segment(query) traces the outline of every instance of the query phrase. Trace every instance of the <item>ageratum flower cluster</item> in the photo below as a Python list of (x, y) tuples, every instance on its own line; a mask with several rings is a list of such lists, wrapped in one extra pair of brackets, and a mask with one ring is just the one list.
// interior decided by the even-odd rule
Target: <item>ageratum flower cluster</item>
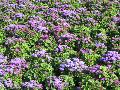
[(48, 87), (54, 87), (58, 90), (63, 90), (63, 88), (67, 86), (67, 83), (63, 81), (64, 80), (59, 77), (53, 76), (49, 76), (51, 77), (48, 77), (47, 81)]
[(35, 80), (30, 80), (32, 81), (22, 83), (22, 86), (29, 89), (42, 89), (43, 88), (42, 84), (37, 83)]
[(108, 51), (107, 53), (103, 55), (103, 57), (99, 60), (106, 63), (114, 63), (118, 61), (120, 61), (120, 54), (118, 52), (114, 51)]
[(67, 59), (65, 63), (60, 64), (60, 68), (58, 68), (62, 71), (65, 71), (66, 69), (72, 72), (76, 71), (74, 72), (78, 71), (76, 72), (82, 72), (82, 71), (87, 69), (89, 67), (87, 66), (86, 66), (84, 62), (77, 58), (73, 58), (71, 59)]

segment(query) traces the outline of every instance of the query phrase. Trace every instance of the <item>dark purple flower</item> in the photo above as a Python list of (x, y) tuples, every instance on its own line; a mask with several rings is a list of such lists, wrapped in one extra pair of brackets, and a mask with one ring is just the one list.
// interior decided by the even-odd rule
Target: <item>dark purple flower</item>
[(24, 14), (22, 13), (17, 13), (13, 16), (16, 18), (18, 18), (22, 19), (24, 16)]

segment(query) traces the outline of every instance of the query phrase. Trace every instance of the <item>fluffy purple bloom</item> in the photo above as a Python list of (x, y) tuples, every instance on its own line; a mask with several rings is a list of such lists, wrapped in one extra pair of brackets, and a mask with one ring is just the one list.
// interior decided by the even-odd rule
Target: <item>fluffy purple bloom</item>
[(48, 2), (48, 0), (35, 0), (35, 2)]
[(116, 85), (120, 85), (120, 80), (114, 80), (114, 84)]
[(47, 40), (49, 37), (49, 35), (45, 34), (43, 36), (42, 34), (42, 39), (45, 40)]
[(62, 35), (59, 40), (60, 41), (70, 42), (77, 39), (76, 35), (68, 33), (67, 33), (63, 35)]
[(16, 71), (18, 72), (14, 71), (14, 67), (15, 68), (17, 67), (14, 65), (7, 65), (3, 68), (5, 68), (5, 72), (10, 74), (14, 74), (12, 73), (16, 74), (20, 73), (21, 69), (19, 70)]
[(18, 30), (25, 28), (27, 28), (27, 26), (25, 25), (19, 25), (12, 24), (8, 25), (5, 29), (6, 31), (10, 31), (15, 32)]
[(83, 49), (81, 48), (80, 50), (82, 54), (89, 53), (93, 52), (90, 50), (92, 49)]
[(53, 29), (55, 32), (61, 32), (63, 30), (62, 26), (54, 26)]
[(16, 3), (20, 5), (21, 4), (25, 4), (30, 0), (16, 0)]
[(17, 42), (24, 42), (26, 41), (21, 38), (17, 37), (18, 38), (14, 37), (8, 37), (6, 40), (5, 44), (7, 45), (14, 44)]
[(44, 50), (39, 50), (41, 51), (36, 50), (35, 53), (32, 54), (33, 57), (45, 57), (46, 53), (46, 51)]
[(2, 54), (0, 54), (0, 64), (7, 62), (7, 57)]
[(112, 18), (113, 22), (118, 23), (120, 23), (120, 17), (114, 17)]
[(52, 86), (56, 89), (59, 90), (63, 90), (63, 88), (64, 88), (66, 83), (64, 82), (63, 81), (60, 77), (52, 76), (50, 77), (48, 77), (47, 82), (49, 87)]
[(83, 43), (87, 44), (91, 42), (90, 37), (83, 37), (82, 40)]
[(25, 59), (17, 58), (13, 59), (11, 59), (10, 64), (20, 66), (18, 67), (24, 68), (28, 68), (28, 65)]
[(88, 70), (90, 73), (101, 74), (102, 72), (100, 69), (100, 65), (96, 65), (89, 67)]
[(43, 87), (42, 84), (37, 83), (35, 80), (32, 80), (28, 82), (25, 82), (21, 85), (24, 87), (35, 89), (35, 88), (40, 89), (44, 88)]
[(77, 58), (73, 58), (71, 59), (67, 59), (66, 62), (65, 62), (61, 64), (60, 63), (60, 68), (58, 68), (62, 71), (64, 71), (66, 69), (70, 71), (76, 71), (81, 72), (86, 69), (87, 69), (87, 66), (83, 63), (85, 62), (81, 61)]
[(62, 12), (64, 17), (65, 16), (71, 17), (76, 15), (77, 13), (75, 11), (69, 10), (63, 10)]
[(16, 8), (17, 4), (9, 4), (8, 6), (13, 7), (11, 8)]
[(5, 70), (4, 70), (0, 68), (0, 74), (1, 76), (5, 76), (6, 74)]
[(120, 59), (120, 54), (118, 52), (114, 51), (108, 51), (107, 53), (103, 55), (103, 56), (100, 60), (107, 63), (119, 61)]
[(51, 58), (48, 53), (44, 50), (36, 50), (35, 53), (32, 54), (33, 57), (44, 58), (46, 58), (50, 61)]
[(22, 19), (24, 16), (24, 14), (22, 13), (17, 13), (13, 16), (16, 18), (18, 18)]
[(4, 29), (7, 31), (16, 31), (17, 30), (17, 26), (15, 24), (11, 24), (9, 25)]
[(11, 79), (10, 78), (6, 80), (5, 79), (4, 84), (5, 86), (11, 88), (13, 87), (13, 83)]
[(76, 10), (78, 13), (83, 13), (87, 11), (87, 9), (85, 8), (80, 8)]
[(105, 34), (100, 33), (96, 35), (99, 39), (100, 38), (104, 36)]
[(46, 27), (38, 26), (36, 29), (37, 32), (47, 31), (47, 28)]
[(58, 45), (58, 47), (54, 50), (57, 52), (63, 52), (65, 50), (63, 49), (70, 48), (66, 45)]
[(94, 45), (98, 48), (105, 48), (106, 47), (104, 43), (97, 43)]

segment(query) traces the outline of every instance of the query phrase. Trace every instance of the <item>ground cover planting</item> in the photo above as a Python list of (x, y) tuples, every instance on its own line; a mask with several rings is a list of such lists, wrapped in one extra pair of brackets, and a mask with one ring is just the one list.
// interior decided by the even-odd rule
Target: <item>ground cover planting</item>
[(0, 0), (0, 90), (120, 90), (120, 4), (119, 0)]

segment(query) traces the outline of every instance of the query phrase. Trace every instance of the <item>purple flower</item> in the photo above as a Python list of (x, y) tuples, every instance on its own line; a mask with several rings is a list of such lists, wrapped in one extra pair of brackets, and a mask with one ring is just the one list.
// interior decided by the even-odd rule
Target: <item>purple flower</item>
[(46, 34), (44, 35), (42, 35), (42, 39), (45, 40), (46, 40), (50, 37)]
[(58, 45), (58, 47), (54, 50), (57, 52), (63, 52), (65, 50), (63, 49), (70, 48), (66, 45)]
[(92, 52), (91, 49), (81, 49), (83, 48), (80, 49), (81, 53), (85, 54), (86, 53), (91, 53)]
[(41, 50), (41, 51), (36, 50), (35, 53), (32, 54), (33, 57), (45, 57), (46, 51), (45, 50)]
[(118, 80), (114, 80), (115, 85), (120, 85), (120, 81)]
[(88, 10), (85, 8), (80, 8), (76, 10), (77, 12), (82, 13), (80, 12), (84, 13)]
[(22, 13), (17, 13), (13, 16), (16, 18), (18, 18), (22, 19), (24, 16), (24, 14)]
[(25, 4), (30, 0), (16, 0), (16, 3), (20, 5), (21, 4)]
[(96, 35), (99, 39), (100, 38), (104, 36), (105, 34), (100, 33)]
[(15, 24), (11, 24), (9, 25), (4, 29), (7, 31), (16, 31), (17, 28)]
[(0, 74), (1, 76), (5, 76), (6, 74), (6, 72), (2, 69), (0, 69)]
[(25, 59), (17, 58), (13, 59), (11, 59), (10, 64), (20, 66), (18, 67), (24, 68), (28, 68), (28, 67), (27, 63)]
[(97, 43), (94, 45), (98, 48), (105, 48), (106, 47), (104, 43)]
[(8, 79), (4, 81), (4, 85), (7, 87), (12, 88), (13, 87), (13, 83), (11, 79), (9, 77)]
[(99, 80), (105, 81), (106, 79), (107, 78), (102, 78)]
[(82, 72), (83, 70), (87, 69), (87, 66), (83, 63), (85, 62), (81, 61), (77, 58), (73, 58), (71, 59), (67, 59), (66, 62), (60, 64), (60, 68), (59, 69), (63, 71), (66, 69), (73, 72), (74, 71)]
[(114, 17), (112, 18), (113, 22), (118, 23), (120, 23), (120, 17)]
[(69, 10), (63, 10), (62, 12), (64, 17), (65, 16), (71, 17), (76, 15), (77, 13), (75, 11)]
[(22, 83), (23, 88), (24, 87), (31, 88), (36, 89), (34, 88), (41, 89), (43, 88), (42, 84), (37, 83), (35, 80), (30, 80), (32, 81)]
[(118, 52), (114, 51), (108, 51), (107, 53), (103, 55), (103, 56), (100, 60), (107, 63), (115, 62), (120, 60), (120, 54)]
[(70, 42), (77, 39), (76, 35), (68, 33), (67, 33), (63, 35), (62, 35), (59, 40), (60, 41)]
[(2, 54), (0, 54), (0, 64), (3, 63), (7, 62), (7, 57)]
[(52, 76), (50, 77), (48, 77), (47, 82), (49, 87), (53, 86), (55, 89), (59, 90), (63, 90), (65, 86), (66, 83), (64, 82), (63, 81), (60, 77)]
[(102, 72), (100, 69), (100, 65), (96, 65), (89, 67), (88, 70), (90, 73), (101, 74)]
[(53, 29), (55, 32), (61, 32), (63, 30), (62, 26), (54, 26)]
[(101, 16), (102, 15), (100, 11), (96, 10), (92, 12), (94, 15)]

